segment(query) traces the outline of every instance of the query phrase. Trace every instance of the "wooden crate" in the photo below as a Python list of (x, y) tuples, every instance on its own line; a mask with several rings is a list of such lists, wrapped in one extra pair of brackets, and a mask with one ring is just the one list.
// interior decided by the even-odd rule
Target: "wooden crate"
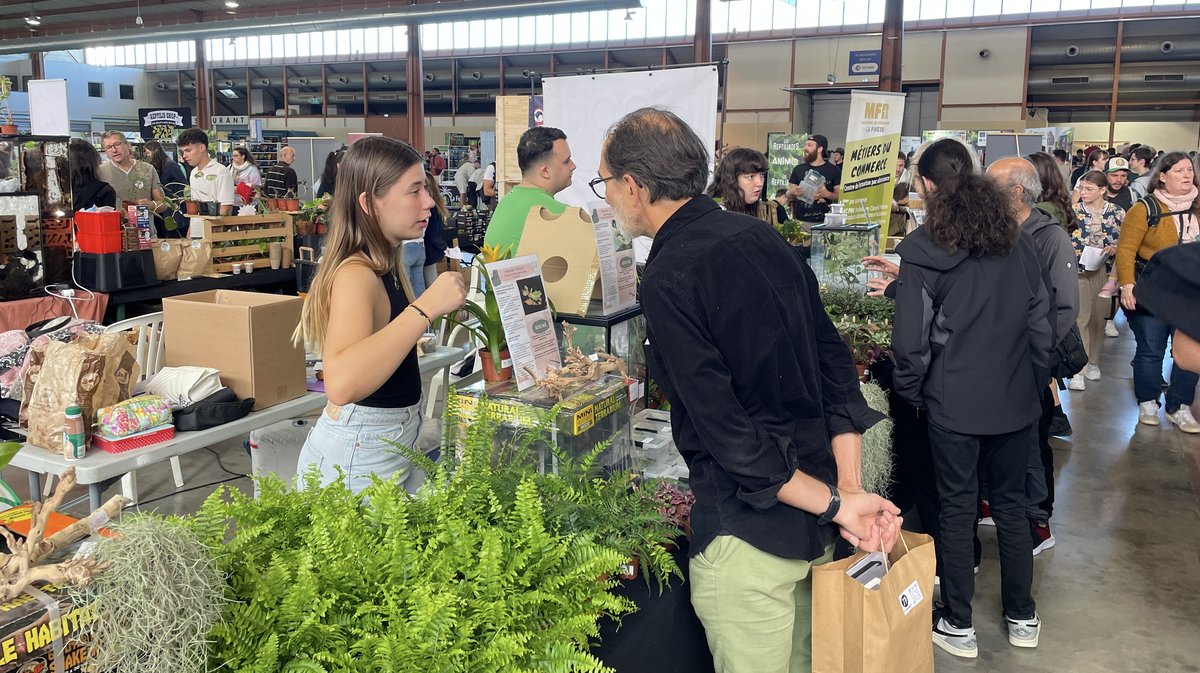
[[(215, 217), (201, 216), (203, 223), (203, 240), (212, 243), (213, 270), (220, 273), (231, 273), (234, 261), (239, 262), (244, 266), (251, 263), (256, 269), (270, 269), (269, 251), (260, 250), (258, 244), (233, 245), (226, 247), (217, 247), (228, 242), (247, 241), (264, 238), (279, 239), (285, 248), (293, 247), (293, 218), (285, 213), (273, 213), (266, 215)], [(251, 254), (250, 259), (233, 259)]]

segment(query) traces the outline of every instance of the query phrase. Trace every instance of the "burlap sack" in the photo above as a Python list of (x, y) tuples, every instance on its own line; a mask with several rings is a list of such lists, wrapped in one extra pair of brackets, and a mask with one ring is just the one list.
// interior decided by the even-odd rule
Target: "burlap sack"
[(157, 279), (161, 281), (176, 279), (183, 257), (183, 249), (187, 241), (180, 239), (163, 239), (153, 241), (151, 248), (153, 254)]
[(185, 240), (182, 250), (182, 257), (176, 278), (179, 279), (196, 278), (213, 273), (212, 254), (212, 247), (210, 242), (197, 239)]
[(25, 390), (19, 417), (21, 426), (28, 428), (28, 443), (57, 452), (62, 452), (66, 407), (77, 404), (82, 408), (86, 433), (90, 437), (96, 410), (129, 398), (140, 371), (136, 358), (136, 347), (129, 332), (96, 335), (84, 334), (71, 343), (54, 342), (36, 347), (31, 351), (23, 385)]

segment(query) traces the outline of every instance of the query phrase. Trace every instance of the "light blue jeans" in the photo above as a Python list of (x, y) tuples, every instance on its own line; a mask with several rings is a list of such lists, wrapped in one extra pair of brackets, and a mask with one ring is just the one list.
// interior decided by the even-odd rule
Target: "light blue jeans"
[(404, 270), (411, 283), (414, 295), (414, 299), (420, 296), (427, 288), (424, 275), (425, 249), (423, 241), (419, 242), (403, 242), (403, 262)]
[[(329, 404), (309, 434), (299, 454), (297, 472), (301, 480), (309, 468), (315, 465), (320, 473), (322, 487), (342, 478), (351, 492), (360, 493), (371, 484), (372, 473), (384, 479), (398, 475), (399, 485), (414, 494), (424, 479), (424, 473), (399, 451), (398, 446), (414, 447), (423, 423), (419, 404), (404, 408), (376, 408), (351, 404), (340, 406)], [(339, 478), (338, 467), (343, 472)]]

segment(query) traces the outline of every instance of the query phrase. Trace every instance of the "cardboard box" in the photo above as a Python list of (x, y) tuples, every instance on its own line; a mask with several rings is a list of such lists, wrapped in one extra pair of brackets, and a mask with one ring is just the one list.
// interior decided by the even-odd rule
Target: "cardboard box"
[(219, 369), (222, 382), (242, 399), (253, 397), (256, 401), (253, 409), (257, 410), (303, 396), (306, 392), (304, 349), (292, 344), (292, 334), (299, 322), (302, 300), (298, 297), (228, 290), (216, 290), (163, 299), (166, 366), (203, 366)]

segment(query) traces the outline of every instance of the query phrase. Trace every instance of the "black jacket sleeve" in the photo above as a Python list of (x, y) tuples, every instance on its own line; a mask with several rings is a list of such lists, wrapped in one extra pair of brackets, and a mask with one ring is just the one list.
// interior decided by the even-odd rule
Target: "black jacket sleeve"
[(901, 263), (898, 280), (894, 283), (896, 304), (894, 316), (892, 346), (896, 366), (893, 376), (893, 389), (900, 397), (918, 409), (924, 408), (922, 391), (931, 360), (930, 331), (934, 317), (933, 298), (925, 286), (922, 271), (915, 265)]
[(669, 348), (657, 349), (659, 360), (676, 389), (676, 395), (695, 427), (704, 449), (738, 485), (738, 497), (755, 509), (764, 510), (777, 504), (779, 490), (791, 477), (796, 466), (788, 464), (790, 438), (773, 433), (758, 425), (745, 410), (735, 393), (731, 374), (699, 308), (691, 297), (683, 296), (674, 286), (648, 285), (642, 287), (642, 299), (645, 313), (652, 322), (654, 343), (669, 344)]

